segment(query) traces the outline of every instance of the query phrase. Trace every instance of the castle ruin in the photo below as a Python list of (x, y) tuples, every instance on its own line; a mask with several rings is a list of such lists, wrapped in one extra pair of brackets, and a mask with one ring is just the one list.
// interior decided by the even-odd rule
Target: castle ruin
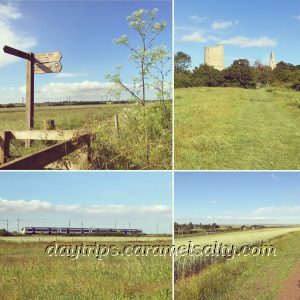
[(222, 45), (216, 45), (218, 46), (213, 46), (205, 47), (204, 56), (204, 63), (209, 66), (211, 66), (220, 71), (222, 71), (224, 68), (224, 46)]
[[(218, 45), (216, 46), (208, 46), (204, 48), (204, 64), (205, 64), (214, 68), (220, 71), (224, 70), (224, 45)], [(277, 64), (276, 65), (275, 55), (273, 51), (271, 51), (269, 65), (269, 67), (273, 70), (275, 69)]]
[(272, 70), (274, 70), (276, 67), (276, 62), (274, 52), (272, 51), (270, 55), (270, 60), (269, 65)]

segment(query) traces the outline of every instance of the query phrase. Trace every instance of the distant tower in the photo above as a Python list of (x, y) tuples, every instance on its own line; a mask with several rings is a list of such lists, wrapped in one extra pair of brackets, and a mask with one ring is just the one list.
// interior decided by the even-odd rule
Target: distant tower
[(204, 63), (207, 65), (211, 66), (220, 71), (222, 71), (224, 68), (224, 46), (222, 45), (219, 45), (215, 46), (205, 47), (204, 56)]
[(269, 65), (272, 70), (274, 70), (276, 67), (276, 62), (274, 52), (272, 51), (270, 55), (270, 60)]

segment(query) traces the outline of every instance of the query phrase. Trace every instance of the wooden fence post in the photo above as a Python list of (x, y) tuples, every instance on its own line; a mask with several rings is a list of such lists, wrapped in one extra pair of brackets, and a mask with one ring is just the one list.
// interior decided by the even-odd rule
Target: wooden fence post
[[(30, 52), (30, 60), (27, 60), (26, 65), (26, 121), (25, 119), (26, 125), (26, 130), (30, 130), (34, 128), (34, 54)], [(27, 140), (25, 144), (26, 148), (31, 146), (31, 141)]]
[(114, 117), (115, 131), (117, 137), (119, 137), (119, 122), (118, 115), (117, 113)]
[(9, 152), (10, 136), (10, 132), (8, 131), (2, 131), (4, 132), (0, 132), (0, 164), (4, 164), (6, 162), (8, 155), (9, 157)]

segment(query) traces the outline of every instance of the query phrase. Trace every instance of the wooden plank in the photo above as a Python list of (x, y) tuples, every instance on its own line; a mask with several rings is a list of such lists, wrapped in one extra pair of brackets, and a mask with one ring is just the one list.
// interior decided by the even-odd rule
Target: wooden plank
[(35, 63), (34, 66), (34, 73), (37, 74), (54, 73), (58, 73), (62, 70), (62, 66), (60, 62), (50, 62), (46, 63)]
[(9, 54), (25, 59), (30, 60), (31, 58), (31, 54), (29, 53), (24, 52), (20, 50), (10, 47), (5, 45), (3, 48), (3, 51), (8, 54)]
[(8, 156), (9, 156), (9, 152), (10, 138), (11, 135), (9, 131), (2, 131), (4, 132), (0, 132), (0, 164), (4, 164), (5, 163)]
[(71, 139), (75, 137), (76, 137), (76, 133), (78, 136), (78, 131), (74, 130), (31, 130), (27, 131), (10, 131), (12, 138), (20, 140), (28, 140), (26, 139), (35, 140), (46, 140), (63, 141)]
[(55, 52), (43, 53), (35, 54), (35, 63), (55, 62), (59, 62), (61, 60), (62, 56), (61, 52), (57, 51)]
[(85, 134), (74, 140), (70, 140), (63, 142), (59, 143), (48, 148), (12, 161), (0, 166), (0, 170), (39, 170), (61, 158), (66, 155), (71, 153), (85, 145), (89, 145), (91, 137), (90, 134)]

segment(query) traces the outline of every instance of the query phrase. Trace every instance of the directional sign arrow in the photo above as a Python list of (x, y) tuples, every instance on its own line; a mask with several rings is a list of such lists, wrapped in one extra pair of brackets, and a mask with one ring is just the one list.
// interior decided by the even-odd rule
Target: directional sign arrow
[(61, 52), (57, 51), (55, 52), (43, 53), (35, 54), (35, 60), (37, 63), (52, 62), (59, 62), (61, 60), (62, 56)]
[(62, 70), (62, 66), (60, 62), (50, 62), (46, 63), (35, 63), (34, 66), (34, 73), (36, 74), (53, 73), (58, 73)]

